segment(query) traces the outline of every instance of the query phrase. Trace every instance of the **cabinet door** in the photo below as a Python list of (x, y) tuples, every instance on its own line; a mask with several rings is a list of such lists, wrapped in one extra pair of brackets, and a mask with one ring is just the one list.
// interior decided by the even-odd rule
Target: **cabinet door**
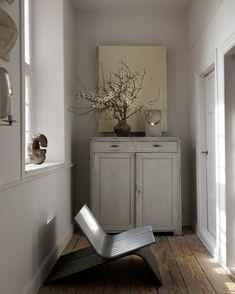
[(177, 219), (178, 205), (180, 205), (177, 200), (178, 196), (178, 165), (177, 154), (163, 153), (141, 153), (137, 155), (137, 189), (136, 193), (137, 225), (151, 225), (155, 231), (176, 231), (177, 227)]
[(91, 199), (93, 212), (105, 230), (110, 231), (114, 231), (125, 230), (134, 227), (134, 153), (94, 153), (93, 159), (92, 176), (92, 192)]

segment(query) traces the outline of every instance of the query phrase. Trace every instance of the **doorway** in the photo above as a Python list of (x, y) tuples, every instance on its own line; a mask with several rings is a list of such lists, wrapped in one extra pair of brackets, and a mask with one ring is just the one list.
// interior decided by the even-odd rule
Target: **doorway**
[(197, 197), (198, 223), (197, 232), (201, 240), (214, 257), (216, 254), (216, 241), (217, 229), (216, 222), (217, 224), (216, 205), (217, 201), (216, 196), (216, 94), (215, 71), (214, 66), (210, 66), (207, 70), (202, 73), (198, 78), (198, 82), (197, 113), (197, 176), (198, 188)]
[(216, 191), (215, 168), (215, 74), (214, 70), (208, 74), (204, 77), (205, 91), (205, 150), (201, 151), (204, 156), (206, 171), (206, 186), (205, 190), (206, 190), (205, 200), (207, 207), (207, 228), (208, 232), (213, 236), (211, 237), (216, 239)]

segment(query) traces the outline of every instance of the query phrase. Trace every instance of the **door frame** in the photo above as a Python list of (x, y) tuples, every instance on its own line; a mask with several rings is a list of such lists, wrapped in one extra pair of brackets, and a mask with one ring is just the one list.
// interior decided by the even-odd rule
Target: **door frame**
[[(205, 78), (210, 72), (215, 71), (215, 99), (217, 105), (216, 92), (216, 66), (215, 68), (216, 60), (216, 55), (214, 54), (204, 62), (201, 66), (199, 70), (195, 75), (195, 79), (196, 109), (196, 158), (197, 180), (197, 233), (199, 237), (209, 251), (213, 256), (217, 256), (217, 246), (216, 242), (217, 236), (217, 231), (216, 234), (216, 240), (214, 237), (207, 229), (207, 214), (206, 177), (206, 157), (200, 151), (205, 150), (206, 146), (206, 127), (205, 123), (206, 119), (206, 109)], [(217, 190), (216, 192), (216, 207), (217, 205)]]
[[(197, 234), (206, 247), (217, 260), (221, 266), (227, 269), (227, 238), (226, 225), (227, 221), (226, 212), (226, 177), (225, 154), (225, 67), (224, 60), (225, 56), (235, 45), (235, 33), (232, 33), (224, 42), (222, 45), (217, 48), (215, 53), (206, 60), (201, 66), (195, 76), (195, 89), (196, 111), (196, 153), (197, 175)], [(203, 164), (201, 158), (201, 151), (203, 140), (203, 133), (201, 130), (201, 120), (203, 115), (201, 102), (203, 95), (203, 77), (214, 67), (215, 69), (215, 96), (216, 101), (215, 120), (215, 129), (216, 167), (216, 243), (215, 248), (209, 237), (205, 232), (205, 218), (203, 218), (203, 202), (202, 200), (204, 191), (203, 190), (203, 172), (202, 174)]]
[(217, 222), (218, 230), (218, 238), (217, 242), (218, 250), (218, 261), (223, 267), (227, 269), (227, 226), (226, 203), (226, 181), (225, 146), (225, 132), (226, 134), (225, 125), (225, 66), (225, 56), (235, 45), (235, 33), (232, 33), (217, 50), (217, 71), (218, 75), (217, 82), (217, 131), (220, 136), (220, 140), (218, 139), (217, 168), (218, 178), (217, 186), (219, 197), (218, 201), (219, 213), (218, 224)]

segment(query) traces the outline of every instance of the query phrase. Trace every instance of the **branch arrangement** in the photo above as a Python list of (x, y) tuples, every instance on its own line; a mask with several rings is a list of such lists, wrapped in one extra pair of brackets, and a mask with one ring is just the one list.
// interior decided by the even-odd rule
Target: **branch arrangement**
[(71, 111), (79, 115), (86, 114), (94, 110), (100, 113), (105, 113), (105, 119), (117, 119), (118, 121), (125, 120), (137, 113), (141, 113), (147, 109), (155, 102), (158, 97), (154, 100), (140, 106), (136, 104), (140, 93), (143, 87), (143, 82), (145, 75), (145, 70), (141, 73), (137, 72), (133, 73), (128, 66), (128, 65), (121, 61), (120, 67), (117, 71), (112, 74), (110, 73), (109, 81), (106, 81), (104, 75), (102, 67), (101, 68), (102, 80), (100, 84), (101, 85), (97, 85), (96, 92), (92, 93), (88, 91), (78, 78), (78, 81), (84, 90), (75, 96), (78, 98), (83, 100), (88, 103), (87, 107), (83, 108), (79, 107), (72, 107)]

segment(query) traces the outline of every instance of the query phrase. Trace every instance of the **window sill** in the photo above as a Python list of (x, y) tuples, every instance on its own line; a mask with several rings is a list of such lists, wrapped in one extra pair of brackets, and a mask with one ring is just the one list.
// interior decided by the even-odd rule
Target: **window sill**
[(46, 163), (39, 165), (31, 164), (27, 164), (25, 165), (25, 169), (23, 175), (21, 179), (8, 183), (0, 185), (0, 191), (5, 190), (18, 185), (21, 185), (28, 182), (36, 179), (53, 173), (59, 171), (57, 170), (65, 168), (69, 169), (72, 168), (76, 165), (72, 163), (69, 164), (61, 163)]
[(65, 164), (63, 163), (44, 163), (42, 164), (26, 164), (25, 167), (25, 176), (31, 176), (44, 173), (47, 172), (63, 167), (64, 167)]

